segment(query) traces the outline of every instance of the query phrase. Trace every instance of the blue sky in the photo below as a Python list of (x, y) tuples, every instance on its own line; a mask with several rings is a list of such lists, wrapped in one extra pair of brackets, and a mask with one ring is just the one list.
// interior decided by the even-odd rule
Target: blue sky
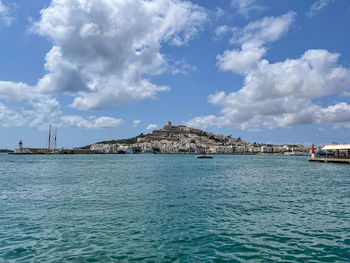
[(350, 119), (350, 53), (349, 49), (350, 3), (345, 0), (288, 1), (220, 0), (216, 1), (134, 0), (125, 1), (117, 0), (38, 0), (34, 1), (18, 0), (0, 0), (0, 148), (15, 148), (20, 138), (26, 146), (45, 147), (49, 122), (58, 125), (59, 147), (76, 147), (108, 139), (125, 138), (148, 132), (153, 128), (163, 126), (169, 119), (175, 124), (182, 124), (245, 139), (252, 142), (323, 144), (333, 141), (349, 143)]

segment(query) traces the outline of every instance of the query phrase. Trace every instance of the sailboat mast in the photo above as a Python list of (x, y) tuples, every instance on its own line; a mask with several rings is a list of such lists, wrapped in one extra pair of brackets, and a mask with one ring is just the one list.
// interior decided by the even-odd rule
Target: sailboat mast
[(49, 131), (48, 146), (48, 150), (50, 150), (51, 144), (51, 123), (49, 126)]
[(54, 144), (54, 149), (56, 149), (57, 141), (57, 126), (55, 127), (55, 131)]

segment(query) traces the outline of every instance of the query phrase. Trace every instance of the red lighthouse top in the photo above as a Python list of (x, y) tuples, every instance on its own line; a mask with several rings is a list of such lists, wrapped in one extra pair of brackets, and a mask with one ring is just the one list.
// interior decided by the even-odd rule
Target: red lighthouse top
[(312, 146), (312, 154), (316, 154), (315, 153), (314, 143)]

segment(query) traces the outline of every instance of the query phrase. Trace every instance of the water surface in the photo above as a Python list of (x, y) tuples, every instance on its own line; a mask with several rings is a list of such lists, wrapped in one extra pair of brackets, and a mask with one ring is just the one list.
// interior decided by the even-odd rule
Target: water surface
[(217, 156), (213, 159), (195, 159), (193, 155), (105, 155), (17, 156), (0, 154), (0, 262), (216, 262), (350, 262), (350, 165), (310, 163), (303, 157), (243, 156)]

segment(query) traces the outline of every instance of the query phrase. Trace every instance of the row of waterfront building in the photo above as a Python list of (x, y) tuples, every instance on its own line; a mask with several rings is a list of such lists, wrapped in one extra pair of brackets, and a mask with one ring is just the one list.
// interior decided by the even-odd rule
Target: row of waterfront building
[(232, 136), (226, 136), (221, 134), (217, 135), (194, 128), (189, 128), (183, 125), (174, 126), (170, 122), (162, 128), (154, 131), (150, 134), (138, 136), (136, 140), (132, 143), (127, 145), (115, 143), (98, 143), (90, 146), (90, 150), (95, 152), (112, 153), (194, 153), (223, 154), (274, 154), (297, 155), (310, 155), (310, 147), (306, 147), (302, 145), (275, 145), (259, 143), (249, 143), (239, 138), (232, 138)]
[(306, 147), (301, 145), (276, 145), (254, 144), (246, 143), (248, 144), (234, 145), (211, 145), (191, 143), (178, 142), (163, 140), (164, 141), (144, 142), (137, 143), (130, 145), (108, 144), (95, 144), (91, 145), (90, 150), (94, 152), (107, 153), (125, 153), (129, 154), (136, 153), (192, 153), (223, 154), (273, 154), (296, 155), (310, 155), (310, 147)]

